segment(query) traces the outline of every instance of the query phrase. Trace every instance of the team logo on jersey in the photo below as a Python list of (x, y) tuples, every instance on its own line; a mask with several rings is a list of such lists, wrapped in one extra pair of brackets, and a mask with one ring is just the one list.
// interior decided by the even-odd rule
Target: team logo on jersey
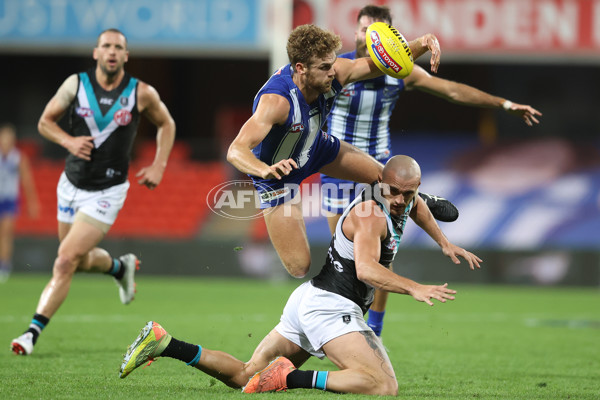
[(397, 249), (398, 244), (396, 239), (392, 238), (391, 239), (385, 246), (390, 250), (395, 253)]
[(83, 118), (91, 117), (95, 114), (94, 113), (90, 108), (82, 107), (77, 107), (75, 110), (76, 114)]
[(303, 124), (301, 123), (296, 123), (291, 126), (289, 130), (290, 133), (301, 133), (304, 129), (305, 128)]
[(106, 209), (110, 207), (110, 202), (109, 202), (105, 200), (99, 200), (97, 203), (99, 206)]
[(126, 107), (128, 104), (129, 98), (127, 97), (120, 97), (120, 104), (124, 107)]
[(120, 126), (124, 126), (128, 125), (131, 121), (132, 120), (132, 116), (130, 112), (125, 109), (121, 109), (115, 113), (114, 116), (114, 121)]
[(351, 321), (351, 316), (349, 315), (344, 315), (342, 316), (342, 320), (345, 324), (349, 324)]

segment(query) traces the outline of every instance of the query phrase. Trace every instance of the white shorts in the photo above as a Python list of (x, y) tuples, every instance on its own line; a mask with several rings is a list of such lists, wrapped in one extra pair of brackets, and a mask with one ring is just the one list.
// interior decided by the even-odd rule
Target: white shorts
[(299, 286), (291, 295), (284, 309), (279, 323), (275, 328), (282, 336), (299, 346), (310, 354), (319, 358), (324, 358), (322, 347), (331, 340), (351, 332), (371, 331), (364, 319), (363, 314), (359, 306), (351, 300), (337, 294), (317, 288), (308, 281)]
[(72, 224), (75, 218), (76, 212), (81, 212), (92, 218), (111, 226), (115, 221), (119, 212), (124, 204), (130, 184), (129, 181), (111, 187), (103, 190), (93, 191), (89, 191), (77, 188), (71, 183), (64, 172), (61, 175), (57, 188), (57, 200), (58, 204), (57, 217), (58, 221), (66, 223)]

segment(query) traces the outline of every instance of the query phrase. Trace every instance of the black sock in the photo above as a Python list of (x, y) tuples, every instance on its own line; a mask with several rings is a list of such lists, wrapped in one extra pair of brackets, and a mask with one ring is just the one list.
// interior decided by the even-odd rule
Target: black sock
[(195, 366), (199, 361), (202, 350), (201, 346), (188, 343), (172, 338), (169, 344), (165, 349), (160, 356), (163, 357), (168, 357), (180, 360), (191, 366)]
[(123, 277), (125, 270), (123, 263), (118, 259), (113, 258), (112, 261), (111, 268), (105, 273), (111, 275), (117, 279), (118, 280), (119, 280)]
[(42, 315), (35, 313), (33, 318), (30, 324), (29, 329), (25, 332), (31, 332), (33, 336), (32, 340), (34, 345), (36, 344), (38, 338), (42, 331), (46, 326), (49, 322), (49, 318)]
[(289, 373), (286, 378), (286, 384), (289, 389), (300, 388), (316, 388), (326, 390), (326, 383), (328, 371), (315, 371), (311, 370), (305, 371), (298, 370), (296, 369)]

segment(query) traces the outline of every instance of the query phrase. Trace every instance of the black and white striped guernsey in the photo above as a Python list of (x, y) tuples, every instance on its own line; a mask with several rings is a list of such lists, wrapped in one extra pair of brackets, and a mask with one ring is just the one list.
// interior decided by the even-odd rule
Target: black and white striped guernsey
[(91, 155), (91, 161), (87, 161), (69, 154), (66, 161), (65, 172), (68, 179), (75, 186), (81, 189), (96, 191), (120, 184), (127, 180), (130, 156), (140, 117), (137, 107), (137, 96), (138, 80), (127, 73), (118, 87), (110, 91), (104, 90), (97, 82), (94, 71), (78, 73), (78, 87), (76, 96), (70, 106), (68, 114), (68, 132), (73, 136), (94, 136), (94, 148)]
[(387, 267), (393, 260), (397, 252), (407, 219), (414, 205), (415, 199), (407, 206), (403, 215), (399, 217), (392, 217), (387, 206), (378, 200), (379, 196), (373, 196), (374, 190), (378, 190), (378, 185), (374, 183), (361, 192), (357, 197), (345, 210), (338, 222), (329, 249), (324, 266), (318, 275), (312, 279), (312, 283), (315, 287), (335, 293), (347, 298), (356, 303), (365, 314), (373, 301), (374, 288), (359, 280), (357, 276), (354, 255), (354, 243), (345, 236), (342, 230), (342, 225), (350, 211), (359, 204), (366, 201), (373, 200), (385, 212), (387, 224), (387, 235), (381, 242), (380, 264)]

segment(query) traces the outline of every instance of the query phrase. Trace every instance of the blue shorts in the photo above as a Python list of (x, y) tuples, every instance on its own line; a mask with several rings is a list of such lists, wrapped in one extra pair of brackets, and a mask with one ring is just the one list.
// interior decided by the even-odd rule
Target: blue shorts
[(13, 216), (17, 214), (18, 208), (18, 201), (14, 199), (3, 199), (1, 200), (0, 201), (0, 216), (12, 215)]
[(291, 200), (298, 194), (301, 182), (311, 175), (317, 172), (324, 166), (334, 161), (339, 152), (340, 146), (340, 140), (323, 132), (316, 139), (310, 151), (308, 160), (305, 165), (298, 169), (293, 169), (289, 175), (285, 176), (280, 180), (274, 179), (263, 179), (251, 176), (255, 187), (258, 192), (260, 201), (260, 208), (265, 209), (279, 205)]
[[(366, 186), (369, 185), (335, 178), (321, 174), (322, 209), (337, 214), (342, 214), (346, 207), (355, 199), (357, 194)], [(392, 157), (388, 155), (388, 157), (376, 159), (383, 164), (384, 164)]]

